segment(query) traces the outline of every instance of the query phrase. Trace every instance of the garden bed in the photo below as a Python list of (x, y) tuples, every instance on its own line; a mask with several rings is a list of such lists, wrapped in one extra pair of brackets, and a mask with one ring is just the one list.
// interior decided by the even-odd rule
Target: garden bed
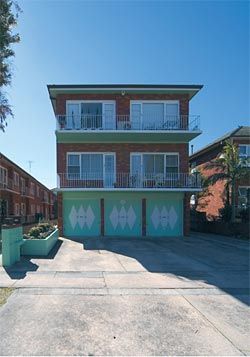
[(24, 255), (46, 256), (47, 256), (56, 243), (58, 239), (59, 235), (59, 231), (56, 227), (48, 236), (41, 238), (36, 238), (32, 237), (27, 239), (27, 234), (25, 237), (23, 246), (21, 248), (21, 254)]

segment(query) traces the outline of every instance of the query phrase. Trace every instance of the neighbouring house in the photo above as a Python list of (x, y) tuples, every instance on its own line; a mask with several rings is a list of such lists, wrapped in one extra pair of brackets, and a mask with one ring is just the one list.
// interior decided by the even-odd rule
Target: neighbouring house
[(203, 85), (47, 85), (56, 120), (58, 195), (58, 222), (61, 233), (65, 236), (180, 236), (189, 234), (189, 208), (190, 194), (201, 190), (200, 176), (189, 174), (189, 141), (201, 134), (199, 116), (189, 114), (189, 102), (201, 89)]
[[(250, 173), (250, 126), (239, 126), (239, 127), (219, 138), (210, 144), (204, 147), (200, 150), (191, 155), (189, 159), (192, 172), (199, 171), (205, 178), (215, 173), (215, 169), (205, 168), (208, 163), (220, 157), (221, 154), (226, 141), (228, 140), (238, 145), (240, 158), (243, 158), (249, 168)], [(200, 197), (196, 203), (196, 211), (205, 212), (208, 220), (219, 218), (220, 212), (219, 210), (224, 207), (226, 198), (225, 185), (225, 181), (218, 181), (217, 183), (208, 187), (207, 194)], [(245, 178), (236, 183), (236, 210), (237, 214), (244, 209), (250, 207), (250, 185), (249, 178), (245, 176)], [(193, 197), (193, 205), (195, 201), (195, 197)]]
[(53, 211), (55, 196), (52, 191), (45, 186), (24, 170), (0, 152), (0, 223), (32, 223), (36, 221), (38, 216), (48, 219), (53, 219)]

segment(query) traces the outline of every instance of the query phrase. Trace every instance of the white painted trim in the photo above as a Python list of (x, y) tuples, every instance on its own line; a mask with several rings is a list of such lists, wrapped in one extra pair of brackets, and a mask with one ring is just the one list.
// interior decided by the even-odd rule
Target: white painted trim
[(61, 191), (65, 192), (70, 191), (68, 192), (77, 191), (83, 191), (81, 192), (88, 191), (99, 191), (99, 192), (103, 191), (114, 192), (125, 191), (129, 191), (136, 192), (134, 191), (143, 192), (162, 192), (160, 191), (167, 192), (201, 192), (202, 188), (175, 188), (56, 188), (56, 191), (60, 192)]
[(140, 134), (138, 133), (149, 134), (176, 134), (182, 134), (191, 133), (200, 134), (203, 132), (200, 130), (191, 131), (189, 130), (115, 130), (117, 129), (111, 130), (102, 129), (88, 130), (72, 130), (69, 129), (65, 130), (55, 130), (55, 132), (62, 133), (67, 133), (72, 134), (79, 133), (77, 134), (93, 133), (91, 134), (99, 133), (104, 134), (127, 133)]

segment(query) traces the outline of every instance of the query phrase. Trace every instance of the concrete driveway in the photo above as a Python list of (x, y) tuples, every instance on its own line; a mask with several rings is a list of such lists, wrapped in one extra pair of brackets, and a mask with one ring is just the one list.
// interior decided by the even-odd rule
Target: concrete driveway
[(0, 354), (7, 355), (175, 355), (238, 355), (250, 353), (249, 304), (249, 242), (201, 234), (196, 234), (189, 238), (179, 239), (152, 240), (111, 238), (77, 241), (62, 239), (47, 259), (30, 257), (24, 259), (7, 271), (0, 269), (0, 286), (9, 286), (17, 288), (0, 311)]

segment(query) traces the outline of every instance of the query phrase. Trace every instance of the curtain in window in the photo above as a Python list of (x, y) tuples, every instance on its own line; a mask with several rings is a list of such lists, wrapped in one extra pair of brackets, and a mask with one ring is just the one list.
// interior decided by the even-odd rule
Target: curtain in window
[(88, 179), (92, 180), (97, 179), (103, 179), (103, 155), (101, 154), (82, 154), (81, 157), (81, 173), (82, 179)]
[(88, 128), (101, 128), (102, 126), (102, 103), (83, 103), (82, 102), (81, 107), (82, 127), (87, 129)]

